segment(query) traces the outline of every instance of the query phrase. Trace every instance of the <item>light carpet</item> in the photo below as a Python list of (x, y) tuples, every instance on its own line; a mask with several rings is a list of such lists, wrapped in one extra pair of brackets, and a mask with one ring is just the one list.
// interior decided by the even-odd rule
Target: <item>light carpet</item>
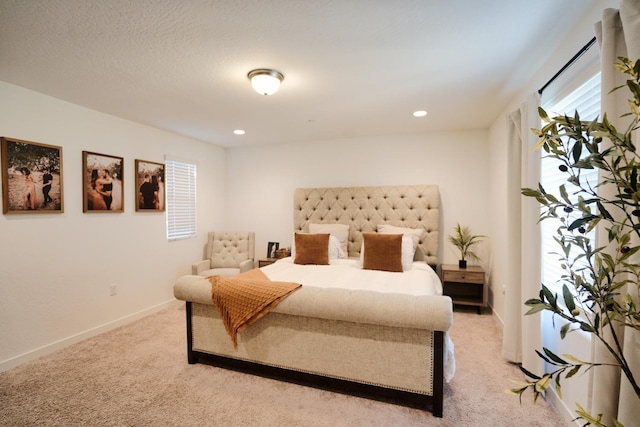
[(518, 369), (501, 358), (501, 330), (492, 315), (456, 308), (451, 334), (455, 347), (457, 370), (455, 378), (445, 386), (444, 417), (440, 420), (428, 412), (249, 375), (202, 364), (187, 365), (184, 303), (177, 303), (172, 307), (0, 374), (0, 425), (7, 426), (375, 426), (564, 426), (561, 418), (547, 402), (532, 403), (530, 394), (520, 404), (517, 396), (507, 395), (504, 390), (513, 386), (510, 380), (522, 378)]

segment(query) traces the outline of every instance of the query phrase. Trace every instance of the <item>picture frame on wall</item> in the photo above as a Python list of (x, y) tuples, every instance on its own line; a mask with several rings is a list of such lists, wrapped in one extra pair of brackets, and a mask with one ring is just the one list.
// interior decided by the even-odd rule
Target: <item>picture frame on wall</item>
[(7, 137), (0, 137), (0, 147), (2, 176), (3, 214), (12, 214), (64, 213), (62, 147)]
[(83, 190), (83, 212), (90, 213), (120, 213), (124, 212), (124, 193), (123, 158), (115, 156), (85, 151), (82, 152)]
[(135, 186), (136, 202), (135, 211), (161, 212), (165, 210), (165, 167), (164, 163), (160, 163), (137, 159), (135, 161), (136, 181)]

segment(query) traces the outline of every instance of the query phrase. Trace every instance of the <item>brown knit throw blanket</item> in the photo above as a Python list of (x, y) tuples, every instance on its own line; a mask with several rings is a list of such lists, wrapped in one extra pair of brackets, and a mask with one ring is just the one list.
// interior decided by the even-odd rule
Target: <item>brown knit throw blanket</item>
[(255, 269), (230, 277), (212, 276), (208, 278), (212, 285), (212, 300), (217, 307), (225, 327), (231, 338), (235, 349), (237, 349), (237, 334), (265, 315), (291, 293), (298, 289), (302, 285), (297, 283), (271, 281), (260, 269)]

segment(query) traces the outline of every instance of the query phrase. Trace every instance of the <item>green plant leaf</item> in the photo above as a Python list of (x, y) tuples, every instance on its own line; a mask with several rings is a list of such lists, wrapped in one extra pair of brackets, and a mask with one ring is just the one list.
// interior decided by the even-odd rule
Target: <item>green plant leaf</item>
[(525, 375), (526, 376), (535, 380), (540, 380), (538, 379), (542, 378), (532, 373), (523, 367), (521, 366), (519, 366), (520, 369)]
[(586, 332), (590, 332), (594, 334), (595, 330), (592, 326), (585, 322), (579, 322), (580, 324), (580, 329)]
[(586, 365), (587, 363), (576, 357), (570, 354), (562, 354), (562, 355), (564, 358), (572, 363), (580, 365)]
[(520, 395), (525, 391), (527, 390), (528, 386), (527, 387), (510, 389), (505, 390), (504, 392), (508, 394)]
[(556, 387), (555, 385), (556, 393), (557, 393), (559, 398), (562, 399), (562, 393), (560, 381), (560, 375), (557, 375), (555, 379)]
[(582, 144), (580, 141), (576, 141), (576, 142), (573, 147), (572, 154), (575, 163), (581, 160), (582, 150)]
[(549, 303), (553, 308), (557, 308), (556, 297), (545, 285), (542, 285), (542, 293), (544, 297)]
[(549, 116), (548, 115), (545, 110), (541, 107), (538, 107), (538, 114), (542, 121), (546, 122), (550, 122)]
[(565, 305), (570, 312), (571, 312), (576, 308), (573, 295), (569, 289), (566, 284), (564, 285), (563, 286), (563, 294)]
[(598, 216), (592, 215), (590, 215), (574, 220), (567, 229), (568, 231), (572, 231), (577, 229), (584, 225), (587, 225), (592, 221), (598, 218)]
[(539, 380), (535, 383), (535, 389), (538, 393), (543, 392), (547, 390), (550, 384), (551, 380), (551, 376), (547, 375), (544, 376)]
[(532, 308), (525, 313), (525, 315), (530, 315), (535, 314), (544, 310), (548, 308), (548, 307), (546, 304), (542, 303), (540, 304), (532, 305)]
[(582, 365), (578, 365), (569, 370), (565, 376), (567, 379), (572, 377), (577, 373), (578, 373)]
[(599, 201), (597, 201), (597, 206), (600, 213), (605, 219), (612, 220), (613, 222), (614, 218), (611, 215), (605, 208), (603, 204)]
[(540, 191), (528, 188), (522, 188), (521, 190), (521, 194), (528, 197), (537, 197), (541, 195)]
[(627, 85), (630, 90), (636, 99), (640, 98), (640, 86), (638, 83), (631, 80), (627, 80)]
[(563, 339), (567, 336), (565, 335), (570, 331), (571, 325), (570, 323), (565, 323), (561, 328), (560, 333), (561, 339)]
[(568, 363), (548, 349), (544, 347), (543, 346), (543, 350), (546, 356), (547, 356), (556, 363), (564, 365)]
[(594, 417), (586, 412), (577, 402), (576, 405), (578, 408), (575, 412), (580, 418), (585, 420), (588, 424), (592, 424), (597, 427), (607, 427), (601, 422), (602, 420), (602, 414), (598, 414), (598, 416)]

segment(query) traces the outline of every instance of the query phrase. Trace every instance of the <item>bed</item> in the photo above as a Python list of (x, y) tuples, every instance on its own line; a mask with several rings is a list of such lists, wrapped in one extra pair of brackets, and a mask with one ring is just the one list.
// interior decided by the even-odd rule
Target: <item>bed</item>
[[(292, 256), (260, 269), (270, 280), (300, 282), (302, 286), (287, 297), (267, 314), (238, 335), (237, 349), (231, 342), (211, 297), (211, 282), (206, 278), (192, 275), (179, 277), (174, 287), (175, 298), (186, 301), (188, 363), (204, 361), (215, 365), (302, 384), (432, 411), (435, 416), (443, 417), (443, 383), (454, 375), (455, 363), (448, 331), (452, 323), (452, 303), (450, 298), (442, 295), (442, 286), (433, 268), (438, 264), (440, 235), (439, 194), (437, 185), (415, 186), (355, 187), (297, 189), (294, 194), (294, 242), (311, 231), (322, 234), (327, 230), (347, 228), (347, 235), (330, 232), (330, 245), (338, 244), (344, 251), (330, 259), (327, 265), (301, 265), (293, 262), (300, 259), (305, 247), (294, 248)], [(370, 266), (375, 252), (371, 242), (383, 233), (397, 244), (398, 227), (405, 230), (422, 230), (411, 237), (409, 232), (402, 236), (403, 259), (402, 272), (378, 271), (363, 267)], [(408, 265), (405, 250), (409, 240), (415, 243)], [(360, 255), (364, 241), (369, 249)]]

